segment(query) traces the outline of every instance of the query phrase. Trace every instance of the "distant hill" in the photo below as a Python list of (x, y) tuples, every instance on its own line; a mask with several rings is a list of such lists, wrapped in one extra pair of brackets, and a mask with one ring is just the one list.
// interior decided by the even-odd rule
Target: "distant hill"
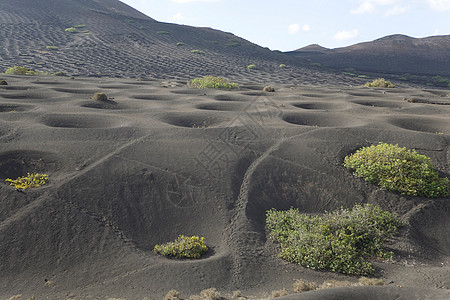
[[(198, 76), (210, 74), (248, 82), (263, 82), (269, 81), (288, 83), (352, 83), (352, 79), (319, 69), (310, 69), (308, 62), (256, 45), (232, 34), (209, 28), (202, 28), (159, 22), (116, 0), (1, 0), (0, 5), (0, 73), (14, 65), (25, 66), (32, 69), (51, 73), (62, 72), (77, 76), (145, 77), (171, 79), (188, 79)], [(255, 64), (258, 69), (252, 70), (246, 69), (249, 64)], [(286, 64), (288, 68), (279, 68), (280, 64)]]
[(332, 49), (327, 49), (314, 44), (289, 53), (292, 56), (303, 59), (307, 59), (313, 62), (322, 64), (324, 66), (340, 70), (349, 70), (349, 71), (387, 74), (396, 75), (408, 79), (420, 78), (420, 76), (433, 77), (439, 82), (438, 76), (450, 78), (450, 35), (429, 37), (425, 38), (414, 38), (404, 35), (392, 35), (369, 42), (361, 43), (347, 47)]

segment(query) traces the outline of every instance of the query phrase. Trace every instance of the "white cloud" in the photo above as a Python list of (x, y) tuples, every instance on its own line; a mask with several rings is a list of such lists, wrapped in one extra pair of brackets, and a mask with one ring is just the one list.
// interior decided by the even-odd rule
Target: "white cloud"
[(365, 2), (364, 2), (356, 9), (351, 10), (352, 15), (353, 14), (357, 14), (372, 13), (375, 11), (375, 6), (371, 1), (367, 1)]
[(427, 0), (432, 9), (439, 11), (445, 11), (450, 10), (450, 0)]
[(293, 34), (297, 33), (300, 29), (300, 25), (298, 24), (292, 24), (288, 26), (288, 30), (289, 34)]
[(171, 0), (174, 2), (182, 4), (186, 3), (201, 2), (216, 2), (220, 0)]
[(302, 31), (307, 32), (311, 30), (310, 26), (307, 24), (306, 24), (302, 26)]
[(295, 34), (299, 32), (300, 31), (307, 32), (311, 30), (310, 26), (307, 24), (305, 24), (301, 26), (298, 24), (292, 24), (288, 26), (288, 30), (289, 34)]
[(358, 36), (359, 32), (357, 29), (352, 29), (354, 30), (347, 31), (345, 30), (337, 32), (333, 37), (334, 40), (339, 42), (343, 41), (347, 41), (355, 39)]
[(174, 21), (180, 21), (184, 20), (184, 18), (182, 14), (183, 13), (178, 13), (176, 14), (172, 17), (173, 22)]
[(356, 14), (375, 13), (377, 10), (377, 6), (381, 6), (392, 5), (402, 0), (359, 0), (360, 4), (357, 8), (350, 11), (352, 14)]
[(386, 10), (385, 16), (392, 16), (404, 14), (410, 11), (410, 5), (404, 6), (399, 5), (395, 5), (395, 6), (387, 11)]

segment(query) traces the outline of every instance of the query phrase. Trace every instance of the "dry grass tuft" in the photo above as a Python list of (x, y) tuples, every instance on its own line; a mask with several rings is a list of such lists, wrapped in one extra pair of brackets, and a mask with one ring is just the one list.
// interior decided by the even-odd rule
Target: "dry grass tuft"
[(307, 291), (314, 290), (315, 290), (319, 287), (313, 282), (311, 282), (303, 280), (299, 279), (301, 280), (297, 280), (293, 285), (293, 289), (295, 293), (305, 292)]
[(180, 293), (178, 291), (174, 290), (170, 290), (165, 296), (163, 299), (166, 300), (181, 300), (180, 295)]
[(275, 89), (274, 88), (269, 86), (265, 86), (263, 89), (264, 92), (275, 92)]
[(107, 95), (103, 93), (95, 93), (93, 97), (92, 98), (93, 100), (100, 101), (107, 101), (108, 99)]
[(206, 289), (202, 291), (201, 291), (200, 295), (194, 295), (189, 298), (189, 300), (221, 300), (225, 299), (220, 294), (215, 288), (209, 288), (211, 289)]
[(361, 285), (366, 286), (382, 285), (384, 284), (382, 279), (374, 278), (372, 278), (362, 277), (358, 280)]
[(286, 296), (289, 294), (287, 290), (285, 289), (281, 289), (283, 290), (276, 290), (272, 292), (272, 297), (275, 298), (279, 297)]
[(243, 296), (243, 295), (241, 291), (239, 290), (237, 290), (233, 292), (232, 297), (236, 299), (244, 299), (247, 297)]

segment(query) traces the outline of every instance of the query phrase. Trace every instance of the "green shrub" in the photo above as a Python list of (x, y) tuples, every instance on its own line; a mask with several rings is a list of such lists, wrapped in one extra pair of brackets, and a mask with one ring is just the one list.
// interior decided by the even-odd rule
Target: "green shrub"
[(202, 77), (193, 79), (190, 84), (192, 87), (199, 88), (205, 88), (226, 89), (235, 89), (240, 87), (237, 83), (229, 82), (227, 79), (219, 77), (215, 77), (210, 75), (209, 75)]
[(59, 50), (59, 47), (55, 46), (46, 46), (46, 49), (49, 50), (55, 50), (53, 51), (58, 50)]
[(292, 209), (285, 211), (268, 210), (266, 216), (266, 223), (270, 238), (278, 242), (281, 247), (280, 257), (288, 261), (316, 270), (326, 270), (355, 275), (366, 275), (373, 274), (374, 270), (371, 264), (364, 259), (376, 257), (387, 259), (392, 258), (393, 252), (383, 252), (382, 247), (387, 238), (397, 233), (401, 222), (391, 214), (382, 210), (377, 206), (367, 204), (363, 206), (355, 205), (352, 210), (343, 209), (319, 215), (300, 214), (298, 209)]
[(73, 27), (78, 28), (83, 28), (87, 26), (84, 24), (79, 24), (81, 25), (76, 25)]
[(145, 30), (148, 29), (144, 26), (139, 26), (139, 29), (141, 30)]
[(247, 69), (252, 70), (250, 69), (255, 69), (258, 67), (254, 64), (251, 64), (247, 66)]
[(35, 75), (36, 73), (35, 71), (25, 68), (27, 67), (17, 66), (16, 66), (8, 68), (5, 72), (5, 74), (14, 75)]
[(281, 64), (280, 63), (279, 68), (285, 68), (288, 66), (285, 64)]
[(185, 44), (181, 42), (179, 42), (178, 41), (177, 46), (183, 46)]
[(65, 32), (73, 33), (77, 33), (77, 29), (74, 27), (69, 27), (71, 28), (67, 28), (66, 27)]
[(419, 154), (414, 150), (407, 150), (396, 145), (382, 143), (362, 148), (345, 158), (344, 162), (344, 166), (353, 170), (355, 176), (362, 177), (367, 181), (378, 184), (381, 188), (393, 191), (397, 191), (404, 195), (420, 196), (427, 197), (445, 197), (450, 195), (450, 180), (447, 178), (440, 178), (438, 173), (433, 167), (428, 157)]
[(383, 78), (380, 78), (376, 79), (372, 82), (368, 82), (363, 86), (368, 87), (377, 87), (394, 88), (395, 86), (395, 84), (394, 84), (389, 81), (387, 81)]
[(14, 180), (9, 178), (4, 181), (10, 182), (10, 185), (15, 187), (16, 189), (20, 189), (24, 190), (30, 188), (34, 188), (39, 187), (47, 183), (48, 181), (48, 175), (44, 174), (34, 173), (33, 174), (27, 173), (27, 176), (20, 177)]
[(200, 50), (192, 50), (191, 53), (196, 54), (204, 54), (206, 53)]
[(157, 34), (168, 35), (170, 35), (170, 32), (166, 31), (157, 31)]
[(208, 251), (208, 248), (204, 241), (204, 237), (193, 236), (189, 237), (187, 236), (181, 235), (173, 242), (169, 242), (165, 244), (159, 245), (155, 245), (154, 252), (159, 254), (165, 256), (180, 258), (199, 258)]
[(8, 85), (7, 81), (6, 81), (2, 79), (0, 79), (0, 85)]

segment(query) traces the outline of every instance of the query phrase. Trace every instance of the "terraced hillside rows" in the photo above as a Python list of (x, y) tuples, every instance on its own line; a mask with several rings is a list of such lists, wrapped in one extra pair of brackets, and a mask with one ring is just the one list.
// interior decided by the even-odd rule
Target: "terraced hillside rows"
[[(337, 75), (322, 72), (318, 69), (308, 69), (309, 63), (259, 46), (231, 34), (208, 28), (200, 28), (157, 22), (117, 0), (40, 0), (2, 0), (0, 4), (0, 72), (16, 64), (35, 70), (52, 73), (63, 72), (69, 75), (123, 77), (143, 77), (189, 79), (198, 76), (212, 74), (248, 82), (263, 82), (269, 80), (275, 82), (324, 83)], [(350, 83), (357, 80), (337, 76), (341, 82)], [(257, 69), (250, 70), (246, 68), (253, 63)], [(285, 64), (286, 68), (280, 68), (280, 64)]]

